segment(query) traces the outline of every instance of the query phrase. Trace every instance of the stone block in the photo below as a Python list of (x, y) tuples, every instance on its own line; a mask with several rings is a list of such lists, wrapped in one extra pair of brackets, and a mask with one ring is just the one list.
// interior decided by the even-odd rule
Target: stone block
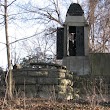
[(73, 95), (74, 94), (70, 93), (59, 92), (57, 95), (57, 99), (62, 99), (65, 100), (63, 99), (68, 100), (73, 99)]
[[(73, 92), (73, 88), (72, 87), (73, 83), (71, 79), (72, 79), (72, 74), (69, 73), (69, 71), (62, 69), (50, 68), (52, 69), (47, 68), (49, 69), (44, 69), (42, 68), (38, 69), (28, 68), (30, 69), (25, 70), (27, 69), (20, 69), (16, 71), (15, 69), (14, 72), (15, 72), (13, 76), (15, 81), (15, 85), (17, 89), (18, 93), (20, 90), (20, 96), (24, 97), (24, 95), (27, 97), (38, 97), (52, 99), (57, 99), (59, 97), (67, 98), (67, 95), (64, 94), (69, 94)], [(60, 94), (61, 93), (63, 94)], [(69, 95), (68, 96), (69, 98)]]
[(74, 72), (72, 73), (77, 73), (79, 75), (85, 75), (90, 74), (90, 64), (89, 57), (87, 56), (71, 56), (69, 57), (64, 57), (63, 61), (63, 65), (65, 65), (69, 71)]
[(55, 91), (56, 87), (55, 85), (39, 85), (39, 91), (50, 92), (48, 91), (52, 92), (50, 91)]
[(73, 75), (69, 73), (66, 73), (66, 74), (65, 78), (68, 79), (73, 80)]
[(46, 85), (58, 85), (59, 84), (59, 80), (61, 79), (58, 78), (37, 78), (36, 82), (37, 80), (37, 84)]
[(56, 78), (39, 78), (41, 77), (37, 78), (37, 84), (50, 85), (62, 85), (67, 86), (68, 85), (72, 86), (73, 85), (72, 81), (68, 79)]
[(48, 77), (51, 78), (65, 78), (65, 74), (67, 73), (60, 71), (49, 71)]
[(18, 77), (21, 76), (27, 76), (27, 71), (19, 70), (15, 70), (11, 71), (13, 72), (13, 77), (17, 77), (18, 75)]
[(47, 77), (48, 75), (48, 71), (28, 71), (28, 76), (29, 76), (42, 77)]
[(37, 78), (37, 80), (36, 78), (37, 84), (46, 85), (62, 85), (67, 86), (68, 85), (72, 86), (73, 84), (73, 82), (72, 81), (68, 79), (56, 78)]
[(49, 99), (55, 100), (58, 99), (56, 100), (60, 99), (65, 100), (63, 99), (68, 100), (73, 99), (73, 95), (71, 93), (67, 94), (63, 92), (56, 93), (44, 92), (39, 92), (39, 97)]
[(28, 97), (32, 97), (30, 98), (35, 97), (37, 96), (36, 85), (18, 85), (16, 86), (15, 86), (17, 90), (17, 93), (19, 97), (25, 97), (23, 96)]
[(32, 77), (22, 76), (18, 76), (20, 77), (14, 77), (15, 84), (24, 84), (22, 85), (27, 84), (25, 85), (30, 84), (36, 84), (36, 78)]
[(73, 92), (73, 88), (71, 86), (67, 86), (57, 85), (40, 85), (39, 87), (39, 91), (50, 92), (56, 92), (54, 93), (61, 92), (66, 92), (64, 93), (68, 92), (71, 93), (69, 92)]
[(59, 79), (59, 84), (61, 85), (68, 86), (66, 85), (70, 86), (73, 86), (73, 82), (71, 80), (67, 79), (61, 79), (60, 81)]
[(38, 95), (39, 95), (40, 98), (44, 98), (54, 100), (57, 98), (57, 95), (52, 92), (46, 92), (40, 91)]
[(110, 53), (91, 53), (89, 56), (90, 65), (92, 74), (94, 76), (108, 76), (106, 77), (110, 76), (110, 65), (109, 67), (110, 63)]

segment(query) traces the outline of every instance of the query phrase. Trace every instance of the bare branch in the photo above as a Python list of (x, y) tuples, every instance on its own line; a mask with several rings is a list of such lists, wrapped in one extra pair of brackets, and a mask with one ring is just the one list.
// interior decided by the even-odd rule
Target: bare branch
[(6, 45), (6, 43), (0, 42), (2, 44)]
[(15, 0), (13, 1), (8, 5), (6, 6), (8, 7), (14, 3), (14, 2), (18, 0)]
[(42, 33), (43, 32), (45, 32), (43, 31), (41, 32), (40, 32), (31, 36), (19, 39), (14, 41), (9, 44), (11, 44), (21, 41), (32, 38), (32, 37), (36, 37), (36, 35), (38, 35)]

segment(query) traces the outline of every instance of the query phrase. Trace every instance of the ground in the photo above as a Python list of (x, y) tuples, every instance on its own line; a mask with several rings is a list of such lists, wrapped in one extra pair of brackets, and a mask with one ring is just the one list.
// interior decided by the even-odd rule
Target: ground
[(40, 99), (41, 98), (37, 99), (31, 99), (27, 98), (29, 99), (24, 98), (20, 99), (21, 98), (14, 99), (10, 101), (8, 99), (8, 101), (4, 99), (1, 98), (0, 103), (0, 110), (2, 109), (3, 110), (110, 110), (110, 107), (108, 106), (100, 106), (96, 105), (94, 106), (92, 105), (91, 107), (91, 104), (80, 104), (70, 101), (56, 101), (52, 100)]

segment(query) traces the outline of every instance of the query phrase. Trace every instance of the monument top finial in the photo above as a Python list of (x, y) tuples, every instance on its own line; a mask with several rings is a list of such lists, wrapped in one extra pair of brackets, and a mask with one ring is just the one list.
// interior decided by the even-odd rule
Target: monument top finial
[(70, 4), (69, 8), (67, 12), (67, 15), (72, 16), (81, 16), (85, 13), (84, 12), (81, 6), (77, 3), (71, 3), (71, 6)]

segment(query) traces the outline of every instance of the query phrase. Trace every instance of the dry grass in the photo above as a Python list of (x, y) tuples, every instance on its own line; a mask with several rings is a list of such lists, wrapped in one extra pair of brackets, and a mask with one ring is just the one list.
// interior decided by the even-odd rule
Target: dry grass
[(68, 101), (64, 102), (58, 102), (44, 99), (36, 98), (38, 99), (33, 99), (27, 98), (29, 99), (22, 99), (19, 98), (15, 99), (11, 101), (7, 100), (9, 101), (5, 100), (5, 102), (2, 98), (0, 101), (0, 110), (110, 110), (110, 108), (108, 107), (99, 106), (95, 106), (94, 108), (89, 105), (75, 104), (77, 103), (67, 102)]

